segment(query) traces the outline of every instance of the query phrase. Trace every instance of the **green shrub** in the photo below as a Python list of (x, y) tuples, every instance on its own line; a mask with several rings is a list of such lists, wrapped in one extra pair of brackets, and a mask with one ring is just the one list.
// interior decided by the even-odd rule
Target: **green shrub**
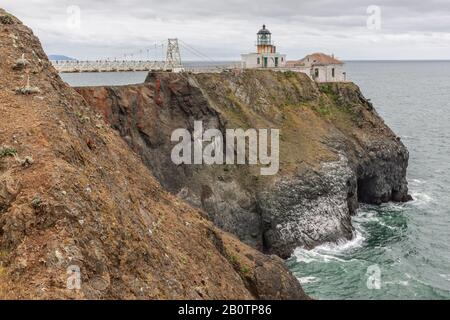
[(241, 272), (244, 274), (248, 274), (250, 271), (250, 269), (246, 266), (242, 266), (241, 268)]
[(320, 84), (320, 91), (328, 95), (335, 95), (332, 84), (326, 83), (324, 84)]
[(233, 255), (232, 255), (228, 258), (230, 258), (230, 262), (233, 264), (239, 264), (239, 261), (237, 257)]
[(17, 153), (16, 149), (11, 147), (3, 147), (1, 148), (0, 149), (0, 159), (10, 156), (11, 157), (15, 156)]
[(0, 23), (6, 25), (12, 25), (14, 22), (13, 18), (10, 15), (6, 14), (8, 15), (4, 15), (0, 16)]
[(296, 72), (289, 70), (287, 71), (284, 72), (284, 73), (287, 78), (295, 77), (296, 76)]

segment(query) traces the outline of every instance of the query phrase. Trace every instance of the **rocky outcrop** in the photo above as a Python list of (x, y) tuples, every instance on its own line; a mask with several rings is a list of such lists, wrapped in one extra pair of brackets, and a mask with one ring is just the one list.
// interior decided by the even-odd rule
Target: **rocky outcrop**
[[(409, 154), (399, 139), (385, 124), (361, 93), (357, 86), (351, 83), (317, 84), (301, 73), (246, 70), (242, 72), (226, 72), (218, 74), (194, 74), (150, 73), (145, 83), (140, 85), (110, 87), (76, 88), (91, 106), (102, 113), (106, 120), (140, 156), (164, 187), (189, 203), (204, 210), (216, 225), (236, 235), (245, 242), (262, 251), (276, 254), (284, 258), (289, 256), (296, 246), (311, 248), (321, 243), (353, 238), (352, 216), (358, 206), (358, 201), (377, 204), (388, 201), (408, 201), (406, 170)], [(223, 132), (227, 128), (280, 128), (280, 171), (274, 176), (261, 176), (258, 166), (232, 165), (175, 165), (170, 158), (171, 150), (174, 145), (170, 140), (171, 132), (178, 128), (188, 128), (192, 133), (194, 120), (202, 120), (205, 128), (216, 128)]]
[(350, 217), (354, 209), (354, 201), (353, 197), (355, 189), (354, 177), (343, 155), (339, 161), (326, 162), (317, 170), (306, 169), (300, 172), (294, 177), (281, 180), (273, 188), (262, 193), (260, 197), (262, 220), (270, 223), (265, 234), (265, 245), (272, 251), (284, 257), (289, 256), (294, 248), (300, 245), (307, 248), (312, 248), (319, 243), (326, 242), (335, 242), (343, 238), (351, 239), (353, 232)]
[[(38, 40), (30, 30), (0, 8), (0, 292), (0, 299), (60, 299), (64, 298), (89, 299), (296, 299), (307, 298), (297, 281), (278, 257), (265, 255), (215, 227), (200, 211), (191, 207), (162, 188), (141, 160), (105, 121), (88, 106), (80, 95), (62, 81), (48, 60)], [(138, 128), (132, 117), (122, 117), (123, 107), (117, 107), (117, 120), (130, 121), (128, 127), (140, 132), (142, 146), (149, 150), (157, 150), (162, 143), (151, 127)], [(17, 69), (18, 58), (28, 61)], [(39, 88), (39, 90), (15, 90), (23, 87)], [(161, 163), (159, 175), (167, 174)]]

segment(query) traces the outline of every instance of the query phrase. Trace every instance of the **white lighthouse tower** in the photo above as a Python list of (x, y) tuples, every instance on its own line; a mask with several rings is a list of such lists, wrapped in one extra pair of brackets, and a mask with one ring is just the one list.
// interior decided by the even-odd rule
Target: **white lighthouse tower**
[(257, 43), (256, 41), (257, 53), (241, 54), (242, 64), (242, 68), (278, 68), (286, 66), (286, 54), (281, 54), (276, 52), (276, 47), (273, 43), (271, 37), (272, 35), (270, 31), (269, 31), (264, 24), (257, 34)]

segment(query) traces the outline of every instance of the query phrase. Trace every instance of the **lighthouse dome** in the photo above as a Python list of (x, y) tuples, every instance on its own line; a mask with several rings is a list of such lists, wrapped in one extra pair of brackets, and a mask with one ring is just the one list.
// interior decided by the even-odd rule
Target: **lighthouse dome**
[(266, 30), (266, 26), (264, 24), (261, 30), (260, 28), (259, 32), (258, 30), (258, 35), (262, 34), (266, 34), (267, 35), (272, 33), (267, 29)]

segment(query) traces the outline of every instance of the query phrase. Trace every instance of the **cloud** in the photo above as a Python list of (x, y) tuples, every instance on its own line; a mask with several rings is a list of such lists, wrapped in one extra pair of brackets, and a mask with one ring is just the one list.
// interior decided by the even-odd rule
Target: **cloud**
[[(263, 23), (267, 24), (280, 51), (288, 54), (288, 58), (299, 58), (312, 51), (332, 52), (344, 59), (449, 59), (446, 53), (450, 47), (450, 1), (432, 0), (426, 1), (408, 0), (304, 0), (254, 1), (234, 0), (224, 1), (190, 0), (179, 1), (171, 0), (57, 0), (3, 0), (3, 7), (20, 18), (35, 31), (40, 38), (47, 52), (74, 56), (80, 59), (97, 59), (109, 57), (122, 57), (133, 52), (137, 55), (161, 58), (163, 51), (153, 46), (175, 36), (214, 59), (238, 60), (240, 54), (254, 49), (255, 34)], [(381, 30), (367, 29), (368, 5), (375, 5), (381, 8)], [(72, 6), (80, 7), (80, 29), (74, 28), (70, 23), (71, 17), (67, 10)], [(183, 54), (183, 59), (199, 59), (185, 50)]]

